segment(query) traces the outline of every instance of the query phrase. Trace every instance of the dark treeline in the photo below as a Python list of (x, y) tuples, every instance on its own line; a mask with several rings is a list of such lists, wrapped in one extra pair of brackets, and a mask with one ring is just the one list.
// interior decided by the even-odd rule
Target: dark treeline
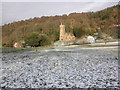
[(66, 26), (66, 32), (73, 32), (77, 39), (78, 38), (83, 37), (81, 36), (89, 34), (93, 34), (97, 32), (99, 27), (101, 31), (115, 38), (119, 35), (118, 32), (118, 14), (120, 11), (120, 6), (118, 5), (96, 12), (80, 13), (72, 13), (68, 15), (56, 16), (44, 16), (40, 18), (36, 17), (32, 19), (24, 20), (3, 25), (2, 28), (2, 42), (3, 46), (12, 46), (15, 42), (19, 42), (21, 40), (25, 40), (25, 38), (29, 36), (32, 33), (43, 34), (47, 36), (49, 41), (52, 43), (58, 40), (59, 40), (59, 26), (61, 22)]

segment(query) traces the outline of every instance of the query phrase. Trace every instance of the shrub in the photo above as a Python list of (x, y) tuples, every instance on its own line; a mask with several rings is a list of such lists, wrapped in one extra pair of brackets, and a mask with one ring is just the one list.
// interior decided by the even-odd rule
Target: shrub
[(25, 43), (29, 45), (30, 46), (35, 47), (47, 45), (50, 43), (47, 36), (45, 34), (41, 34), (33, 33), (32, 34), (26, 37), (25, 39)]
[(30, 46), (34, 47), (39, 46), (39, 34), (33, 33), (32, 34), (26, 37), (25, 40), (26, 44), (28, 44)]
[(39, 37), (39, 46), (44, 46), (50, 44), (50, 40), (48, 39), (47, 35), (43, 34), (40, 34)]

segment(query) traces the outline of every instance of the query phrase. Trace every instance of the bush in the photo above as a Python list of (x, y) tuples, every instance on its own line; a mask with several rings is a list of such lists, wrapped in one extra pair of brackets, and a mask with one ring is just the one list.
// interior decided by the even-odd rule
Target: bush
[(42, 46), (50, 44), (49, 43), (48, 37), (44, 34), (42, 34), (32, 33), (32, 34), (26, 37), (25, 39), (25, 43), (30, 46), (35, 47)]
[(84, 30), (77, 28), (76, 29), (75, 28), (73, 32), (75, 36), (75, 37), (79, 38), (84, 35), (86, 34)]
[(50, 40), (48, 39), (47, 35), (43, 34), (40, 34), (39, 37), (39, 46), (42, 46), (50, 44)]
[(31, 35), (26, 37), (25, 40), (26, 44), (28, 44), (30, 46), (34, 47), (39, 46), (39, 34), (33, 33)]

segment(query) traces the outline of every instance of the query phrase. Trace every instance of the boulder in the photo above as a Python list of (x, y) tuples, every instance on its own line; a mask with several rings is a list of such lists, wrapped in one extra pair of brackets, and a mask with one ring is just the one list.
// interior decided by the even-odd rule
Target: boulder
[(90, 43), (95, 43), (95, 38), (92, 36), (88, 36), (87, 38), (87, 42)]

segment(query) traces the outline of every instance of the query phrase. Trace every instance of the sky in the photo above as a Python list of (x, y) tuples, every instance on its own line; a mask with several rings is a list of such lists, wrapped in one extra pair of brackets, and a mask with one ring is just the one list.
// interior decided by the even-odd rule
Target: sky
[[(114, 3), (113, 0), (81, 0), (83, 1), (79, 0), (63, 0), (65, 1), (61, 0), (31, 0), (2, 0), (2, 12), (0, 10), (0, 13), (2, 13), (2, 26), (4, 24), (12, 23), (11, 22), (23, 20), (36, 17), (47, 16), (51, 16), (67, 14), (67, 15), (74, 12), (78, 13), (85, 12), (90, 12), (94, 11), (93, 12), (101, 10), (118, 4), (118, 0), (114, 0)], [(75, 2), (72, 2), (73, 1)]]

